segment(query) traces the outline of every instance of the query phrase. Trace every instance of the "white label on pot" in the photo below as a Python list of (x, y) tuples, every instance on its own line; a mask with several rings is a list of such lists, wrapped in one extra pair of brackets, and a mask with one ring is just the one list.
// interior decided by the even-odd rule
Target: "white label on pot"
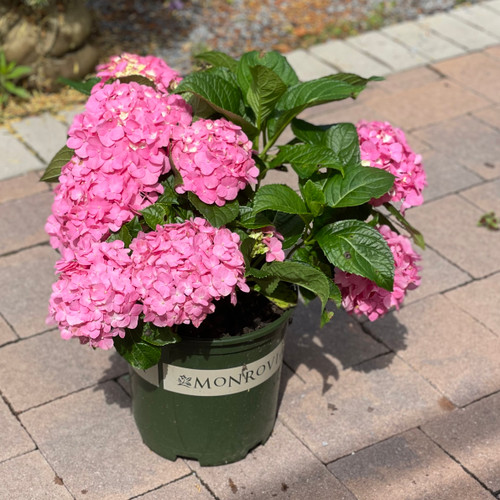
[(163, 388), (169, 391), (187, 395), (204, 396), (217, 396), (233, 394), (249, 390), (259, 385), (267, 380), (281, 368), (283, 358), (284, 342), (282, 341), (274, 350), (264, 357), (249, 364), (226, 369), (214, 370), (205, 370), (184, 368), (173, 365), (163, 364)]

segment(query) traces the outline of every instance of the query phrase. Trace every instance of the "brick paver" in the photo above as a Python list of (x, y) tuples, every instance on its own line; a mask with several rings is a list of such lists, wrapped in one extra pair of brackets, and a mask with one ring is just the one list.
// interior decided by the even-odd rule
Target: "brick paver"
[(495, 498), (488, 492), (453, 460), (419, 430), (413, 430), (377, 444), (331, 464), (329, 468), (356, 496), (360, 500), (381, 500), (394, 499), (417, 500), (425, 499), (440, 500), (455, 500), (461, 498), (478, 500)]
[(498, 393), (473, 404), (464, 409), (458, 410), (422, 426), (423, 431), (492, 491), (496, 492), (500, 491), (500, 461), (498, 455), (498, 451), (500, 447), (500, 395)]
[(140, 497), (140, 500), (211, 500), (216, 499), (196, 477), (194, 474), (171, 483), (168, 485), (155, 490)]
[(36, 442), (42, 454), (76, 499), (108, 499), (129, 498), (159, 487), (188, 474), (189, 470), (182, 460), (172, 463), (152, 453), (142, 442), (130, 411), (130, 399), (115, 382), (109, 382), (72, 395), (21, 414), (21, 421)]
[(500, 213), (500, 179), (482, 184), (459, 193), (465, 198), (485, 212), (490, 212), (492, 211)]
[(13, 341), (17, 339), (19, 337), (17, 337), (8, 323), (0, 316), (0, 346), (11, 341)]
[(30, 171), (21, 176), (19, 176), (0, 182), (0, 204), (9, 201), (33, 195), (42, 192), (50, 191), (49, 185), (39, 181), (40, 173), (36, 171)]
[[(374, 323), (369, 323), (367, 327), (374, 335), (391, 348), (398, 351), (398, 356), (406, 361), (455, 405), (462, 406), (494, 392), (500, 390), (500, 366), (497, 361), (500, 350), (500, 339), (470, 316), (441, 296), (428, 298), (404, 307), (401, 311), (385, 317)], [(396, 321), (405, 327), (405, 333), (398, 332), (392, 325)]]

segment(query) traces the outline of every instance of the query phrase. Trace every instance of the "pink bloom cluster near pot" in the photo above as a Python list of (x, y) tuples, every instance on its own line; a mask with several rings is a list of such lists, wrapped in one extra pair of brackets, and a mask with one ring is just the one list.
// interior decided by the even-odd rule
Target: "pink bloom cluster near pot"
[[(59, 275), (50, 300), (50, 319), (58, 324), (63, 338), (76, 337), (94, 347), (110, 349), (116, 336), (124, 338), (127, 329), (135, 329), (140, 320), (161, 327), (189, 324), (198, 327), (208, 315), (215, 311), (217, 301), (226, 296), (235, 304), (237, 291), (249, 292), (240, 234), (225, 227), (215, 227), (197, 214), (187, 215), (185, 219), (148, 228), (143, 224), (128, 244), (109, 238), (165, 194), (167, 175), (178, 179), (172, 191), (178, 194), (191, 193), (208, 206), (222, 207), (236, 199), (242, 191), (258, 187), (260, 170), (254, 158), (253, 145), (241, 127), (224, 118), (193, 120), (192, 109), (182, 96), (171, 93), (171, 88), (181, 82), (180, 75), (158, 58), (123, 54), (98, 67), (99, 83), (93, 87), (84, 111), (74, 118), (66, 145), (74, 154), (61, 170), (51, 214), (46, 225), (51, 245), (62, 254), (56, 268)], [(357, 127), (363, 164), (386, 170), (395, 176), (394, 186), (386, 195), (369, 201), (374, 207), (389, 201), (399, 202), (401, 211), (422, 203), (422, 189), (427, 184), (420, 156), (411, 151), (402, 131), (385, 122), (360, 122)], [(394, 258), (394, 286), (392, 291), (380, 287), (366, 278), (337, 269), (332, 280), (341, 290), (343, 307), (350, 313), (365, 315), (373, 321), (394, 306), (399, 307), (407, 291), (420, 284), (418, 257), (406, 236), (399, 235), (386, 226), (379, 224), (376, 228), (386, 241)], [(252, 257), (261, 257), (268, 265), (285, 261), (284, 238), (272, 225), (248, 231), (254, 242)], [(139, 81), (122, 82), (128, 75), (141, 75), (151, 80), (155, 85), (144, 85)]]

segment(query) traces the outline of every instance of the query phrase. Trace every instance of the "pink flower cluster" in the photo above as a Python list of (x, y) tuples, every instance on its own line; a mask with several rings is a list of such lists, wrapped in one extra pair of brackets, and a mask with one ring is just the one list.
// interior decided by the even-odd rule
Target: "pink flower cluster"
[(422, 190), (427, 185), (425, 172), (422, 165), (422, 159), (420, 155), (414, 153), (408, 145), (403, 131), (391, 125), (387, 122), (371, 122), (361, 121), (356, 125), (359, 137), (362, 163), (368, 166), (380, 168), (388, 171), (395, 176), (395, 182), (391, 191), (382, 197), (371, 202), (375, 207), (389, 201), (401, 202), (401, 210), (404, 214), (406, 208), (421, 205), (423, 201)]
[(224, 119), (210, 120), (200, 119), (189, 127), (176, 129), (176, 135), (172, 149), (172, 160), (184, 183), (176, 188), (178, 193), (192, 192), (198, 196), (204, 203), (222, 206), (228, 201), (233, 200), (237, 197), (238, 191), (244, 189), (247, 184), (256, 184), (259, 171), (252, 157), (252, 144), (243, 132), (240, 127)]
[(263, 232), (263, 236), (262, 243), (267, 247), (266, 252), (266, 262), (279, 261), (285, 261), (285, 255), (282, 246), (283, 237), (280, 233), (276, 231), (274, 227), (266, 227), (259, 230)]
[(414, 251), (408, 238), (394, 232), (387, 226), (380, 226), (376, 228), (387, 242), (393, 255), (395, 263), (395, 270), (393, 292), (385, 290), (366, 278), (352, 274), (336, 269), (334, 281), (339, 287), (343, 298), (342, 305), (347, 312), (361, 316), (365, 315), (371, 322), (379, 317), (384, 315), (393, 305), (398, 309), (404, 299), (406, 291), (414, 289), (419, 286), (421, 278), (418, 273), (420, 269), (417, 264), (421, 257)]
[(143, 305), (144, 320), (159, 326), (171, 326), (184, 323), (198, 327), (208, 314), (216, 310), (213, 301), (230, 295), (232, 303), (236, 303), (236, 287), (245, 292), (250, 291), (244, 280), (244, 260), (239, 248), (239, 236), (225, 228), (217, 229), (200, 217), (181, 224), (169, 224), (157, 227), (156, 232), (140, 233), (130, 246), (132, 250), (133, 275), (132, 282), (138, 292)]
[(129, 53), (123, 53), (123, 54), (111, 57), (108, 62), (97, 66), (97, 76), (102, 78), (105, 81), (110, 78), (117, 78), (134, 75), (141, 75), (153, 81), (160, 92), (167, 93), (168, 89), (172, 82), (178, 82), (182, 79), (178, 73), (167, 65), (162, 59), (152, 56), (141, 56)]
[(139, 211), (154, 202), (163, 189), (158, 180), (160, 175), (169, 171), (170, 167), (165, 149), (168, 145), (175, 127), (191, 124), (191, 109), (180, 96), (161, 94), (149, 87), (135, 83), (123, 84), (117, 81), (108, 85), (94, 88), (83, 113), (76, 116), (70, 129), (67, 146), (76, 151), (73, 159), (63, 167), (52, 210), (46, 226), (53, 247), (61, 249), (65, 247), (77, 248), (82, 240), (100, 241), (112, 231), (116, 231)]
[(73, 259), (59, 261), (56, 268), (61, 273), (59, 279), (52, 287), (53, 291), (49, 304), (49, 314), (58, 324), (63, 338), (79, 337), (81, 343), (88, 343), (93, 347), (109, 349), (113, 346), (113, 337), (117, 335), (123, 338), (125, 334), (125, 328), (136, 328), (142, 307), (137, 301), (139, 296), (132, 282), (129, 252), (120, 240), (109, 243), (103, 242), (80, 247), (77, 253), (72, 253)]

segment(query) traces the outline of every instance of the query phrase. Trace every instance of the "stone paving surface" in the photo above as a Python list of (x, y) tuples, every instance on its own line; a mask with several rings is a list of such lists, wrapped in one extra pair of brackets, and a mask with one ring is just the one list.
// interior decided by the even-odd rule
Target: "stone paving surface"
[(409, 219), (425, 234), (428, 247), (423, 257), (423, 285), (409, 294), (403, 308), (374, 323), (362, 322), (341, 313), (322, 331), (313, 319), (315, 304), (300, 307), (288, 332), (277, 425), (269, 441), (236, 464), (210, 468), (179, 458), (174, 464), (159, 457), (142, 444), (131, 414), (127, 367), (116, 353), (95, 352), (63, 339), (45, 320), (56, 256), (43, 229), (52, 201), (51, 187), (37, 182), (45, 163), (64, 141), (66, 127), (78, 109), (24, 119), (0, 130), (0, 343), (0, 497), (8, 499), (256, 499), (415, 499), (474, 499), (500, 498), (500, 320), (500, 232), (477, 226), (482, 214), (500, 209), (500, 0), (490, 0), (346, 40), (330, 42), (289, 54), (290, 61), (304, 80), (339, 71), (385, 75), (387, 81), (373, 84), (357, 101), (321, 106), (305, 113), (303, 117), (317, 123), (382, 119), (404, 128), (412, 147), (423, 154), (429, 181), (425, 205), (408, 211)]

